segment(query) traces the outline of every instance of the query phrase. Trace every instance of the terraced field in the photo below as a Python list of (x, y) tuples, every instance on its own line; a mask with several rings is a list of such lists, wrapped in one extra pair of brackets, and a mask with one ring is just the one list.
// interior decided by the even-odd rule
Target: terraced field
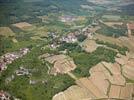
[[(116, 100), (121, 99), (126, 100), (130, 100), (134, 99), (133, 96), (134, 92), (133, 87), (134, 89), (134, 84), (127, 81), (126, 77), (131, 80), (133, 80), (134, 78), (133, 74), (134, 72), (132, 72), (134, 69), (134, 67), (131, 66), (131, 67), (132, 68), (128, 67), (130, 63), (130, 61), (132, 65), (134, 62), (133, 60), (128, 60), (132, 58), (127, 57), (129, 56), (124, 56), (120, 55), (120, 58), (118, 54), (118, 56), (116, 59), (117, 62), (113, 63), (101, 62), (95, 66), (93, 67), (89, 70), (90, 76), (91, 77), (85, 77), (78, 79), (76, 79), (76, 84), (78, 85), (72, 86), (66, 90), (57, 94), (53, 97), (53, 100), (88, 100), (105, 99), (114, 99)], [(125, 66), (123, 66), (123, 71), (122, 73), (122, 68), (120, 64), (123, 64), (119, 61), (121, 60), (126, 61)], [(76, 91), (79, 95), (75, 95)], [(132, 76), (130, 78), (129, 74), (130, 75)], [(128, 76), (126, 76), (127, 74)]]

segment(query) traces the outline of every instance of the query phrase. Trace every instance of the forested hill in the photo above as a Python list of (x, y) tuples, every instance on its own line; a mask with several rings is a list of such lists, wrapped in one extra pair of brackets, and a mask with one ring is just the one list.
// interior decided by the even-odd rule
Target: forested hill
[[(97, 3), (97, 0), (0, 0), (0, 26), (6, 26), (11, 24), (17, 21), (17, 22), (22, 21), (28, 21), (32, 22), (35, 21), (39, 21), (35, 19), (38, 17), (36, 16), (42, 16), (47, 15), (51, 13), (55, 13), (56, 14), (60, 13), (67, 14), (84, 15), (88, 15), (92, 13), (92, 10), (98, 10), (98, 12), (101, 12), (101, 10), (106, 10), (105, 6), (104, 9), (103, 6), (106, 4), (103, 4), (101, 5)], [(128, 13), (133, 14), (133, 5), (131, 6), (121, 7), (123, 8), (122, 11)], [(116, 0), (112, 0), (114, 1), (109, 1), (115, 4)], [(82, 8), (82, 6), (86, 8), (87, 9)], [(102, 1), (106, 1), (108, 0), (104, 0)], [(106, 6), (106, 7), (110, 7), (108, 6)]]
[(32, 16), (32, 19), (36, 17), (34, 16), (45, 15), (46, 15), (50, 13), (58, 13), (62, 11), (63, 12), (68, 12), (76, 14), (76, 13), (80, 13), (80, 9), (82, 4), (86, 4), (87, 0), (0, 0), (0, 19), (1, 19), (0, 23), (1, 27), (3, 25), (11, 24), (12, 22), (11, 20), (12, 18), (19, 21), (19, 20), (23, 20), (22, 16), (30, 16), (30, 19)]
[(126, 5), (121, 7), (121, 9), (125, 14), (134, 16), (134, 3), (132, 4)]
[(0, 0), (0, 3), (14, 3), (22, 1), (23, 0)]

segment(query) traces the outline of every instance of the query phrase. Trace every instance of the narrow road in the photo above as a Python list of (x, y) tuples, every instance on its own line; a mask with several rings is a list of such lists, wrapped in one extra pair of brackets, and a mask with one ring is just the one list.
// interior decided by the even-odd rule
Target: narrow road
[(75, 75), (70, 72), (66, 73), (72, 78), (75, 80), (79, 80), (78, 79)]

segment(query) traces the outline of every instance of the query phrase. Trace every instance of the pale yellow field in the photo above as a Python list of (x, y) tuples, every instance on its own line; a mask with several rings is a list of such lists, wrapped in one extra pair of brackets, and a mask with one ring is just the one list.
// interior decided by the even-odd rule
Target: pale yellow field
[(95, 41), (93, 40), (87, 39), (82, 43), (82, 47), (86, 52), (90, 52), (90, 53), (96, 50), (98, 46), (97, 45)]
[(43, 37), (47, 37), (48, 35), (48, 28), (46, 27), (39, 27), (35, 29), (31, 32), (34, 32), (36, 36)]
[(54, 64), (53, 68), (51, 69), (50, 74), (56, 75), (57, 73), (64, 74), (69, 72), (75, 69), (76, 67), (75, 62), (74, 64), (73, 58), (72, 60), (69, 56), (63, 55), (55, 55), (47, 57), (46, 56), (45, 60), (52, 64)]
[(120, 25), (120, 26), (124, 24), (121, 22), (104, 22), (104, 24), (108, 25), (106, 26), (114, 27), (114, 25)]
[(12, 36), (16, 35), (15, 34), (9, 27), (0, 27), (0, 35), (7, 36), (7, 37)]
[[(90, 77), (84, 77), (76, 80), (76, 83), (77, 85), (69, 87), (68, 89), (55, 95), (53, 98), (53, 100), (106, 100), (117, 99), (128, 100), (132, 100), (134, 99), (132, 96), (132, 95), (134, 92), (133, 87), (134, 89), (134, 83), (128, 83), (123, 75), (121, 68), (122, 68), (120, 64), (116, 63), (112, 63), (102, 62), (98, 64), (90, 69)], [(134, 71), (132, 66), (134, 65), (134, 60), (129, 60), (127, 64), (131, 65), (132, 68), (129, 70), (128, 65), (127, 68), (127, 74), (130, 73), (134, 75), (132, 71)], [(123, 57), (121, 55), (117, 55), (119, 56)], [(128, 58), (127, 57), (127, 56), (123, 56), (124, 57)], [(126, 66), (123, 66), (123, 68), (126, 67)], [(119, 58), (121, 59), (123, 58)]]
[(24, 29), (31, 28), (32, 26), (32, 25), (26, 22), (22, 22), (18, 23), (12, 25), (18, 28), (23, 30)]

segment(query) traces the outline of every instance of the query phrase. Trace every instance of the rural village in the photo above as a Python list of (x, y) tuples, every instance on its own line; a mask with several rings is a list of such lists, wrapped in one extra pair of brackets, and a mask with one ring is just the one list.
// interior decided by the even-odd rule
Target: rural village
[[(76, 81), (76, 85), (74, 85), (70, 87), (66, 90), (57, 94), (53, 97), (53, 100), (81, 100), (85, 98), (88, 98), (88, 100), (97, 99), (115, 98), (116, 99), (131, 100), (134, 93), (134, 84), (132, 83), (128, 83), (127, 84), (126, 79), (134, 80), (134, 66), (133, 68), (134, 62), (134, 56), (133, 56), (127, 52), (126, 51), (126, 56), (122, 55), (118, 53), (115, 59), (116, 62), (114, 63), (101, 62), (89, 70), (90, 76), (91, 77), (84, 77), (79, 79), (70, 72), (75, 69), (77, 67), (73, 60), (73, 59), (66, 55), (67, 52), (64, 51), (59, 55), (50, 54), (48, 53), (40, 56), (39, 59), (42, 59), (54, 65), (51, 69), (49, 67), (48, 74), (54, 75), (61, 74), (67, 74)], [(94, 26), (90, 26), (83, 28), (84, 29), (73, 32), (70, 33), (65, 36), (60, 37), (55, 33), (49, 33), (50, 37), (54, 40), (59, 37), (59, 41), (53, 41), (53, 43), (49, 46), (53, 49), (55, 49), (59, 47), (62, 42), (71, 43), (79, 42), (77, 36), (82, 34), (88, 38), (81, 43), (80, 44), (85, 51), (90, 53), (96, 50), (98, 46), (102, 46), (106, 47), (104, 45), (100, 45), (95, 42), (96, 39), (98, 39), (95, 34), (95, 32), (99, 27), (98, 25)], [(18, 51), (10, 53), (4, 54), (0, 59), (0, 68), (1, 72), (7, 69), (8, 68), (8, 64), (10, 64), (15, 60), (22, 57), (28, 53), (29, 52), (30, 52), (29, 48), (23, 48)], [(15, 72), (17, 76), (25, 75), (30, 75), (29, 70), (22, 67), (21, 67)], [(132, 41), (131, 30), (134, 30), (134, 24), (128, 24), (130, 23), (127, 24), (128, 30), (128, 38), (125, 38)], [(10, 95), (2, 90), (1, 89), (0, 96), (1, 100), (9, 100)], [(30, 25), (25, 22), (22, 23), (15, 24), (19, 27), (20, 26), (26, 27)], [(7, 79), (8, 83), (14, 79), (16, 75), (13, 75)], [(29, 80), (29, 84), (35, 84), (39, 81)], [(75, 95), (76, 91), (79, 94)], [(24, 23), (27, 25), (25, 26)], [(44, 81), (41, 82), (44, 83)], [(134, 49), (133, 45), (132, 46)], [(128, 91), (127, 93), (125, 92)]]
[[(119, 15), (109, 14), (113, 11), (117, 10), (116, 8), (106, 9), (111, 11), (109, 12), (104, 12), (107, 14), (100, 13), (95, 15), (95, 12), (91, 9), (99, 9), (94, 6), (92, 8), (85, 3), (80, 6), (82, 10), (78, 9), (83, 12), (85, 9), (89, 12), (91, 10), (93, 14), (89, 17), (90, 16), (86, 17), (81, 14), (78, 16), (73, 14), (62, 12), (53, 15), (53, 13), (39, 15), (37, 11), (33, 11), (38, 15), (33, 17), (38, 19), (31, 18), (35, 23), (33, 24), (26, 19), (30, 16), (21, 16), (25, 18), (25, 20), (20, 21), (15, 17), (12, 19), (17, 21), (10, 23), (9, 26), (0, 26), (0, 66), (0, 100), (67, 100), (134, 100), (134, 21), (131, 17), (127, 20)], [(54, 11), (57, 11), (57, 7), (53, 5), (49, 7)], [(100, 1), (96, 2), (91, 0), (93, 4), (104, 4)], [(105, 4), (109, 4), (110, 0), (109, 2), (105, 2)], [(40, 13), (43, 12), (40, 7)], [(39, 5), (37, 2), (35, 5)], [(37, 92), (41, 92), (38, 95)]]

